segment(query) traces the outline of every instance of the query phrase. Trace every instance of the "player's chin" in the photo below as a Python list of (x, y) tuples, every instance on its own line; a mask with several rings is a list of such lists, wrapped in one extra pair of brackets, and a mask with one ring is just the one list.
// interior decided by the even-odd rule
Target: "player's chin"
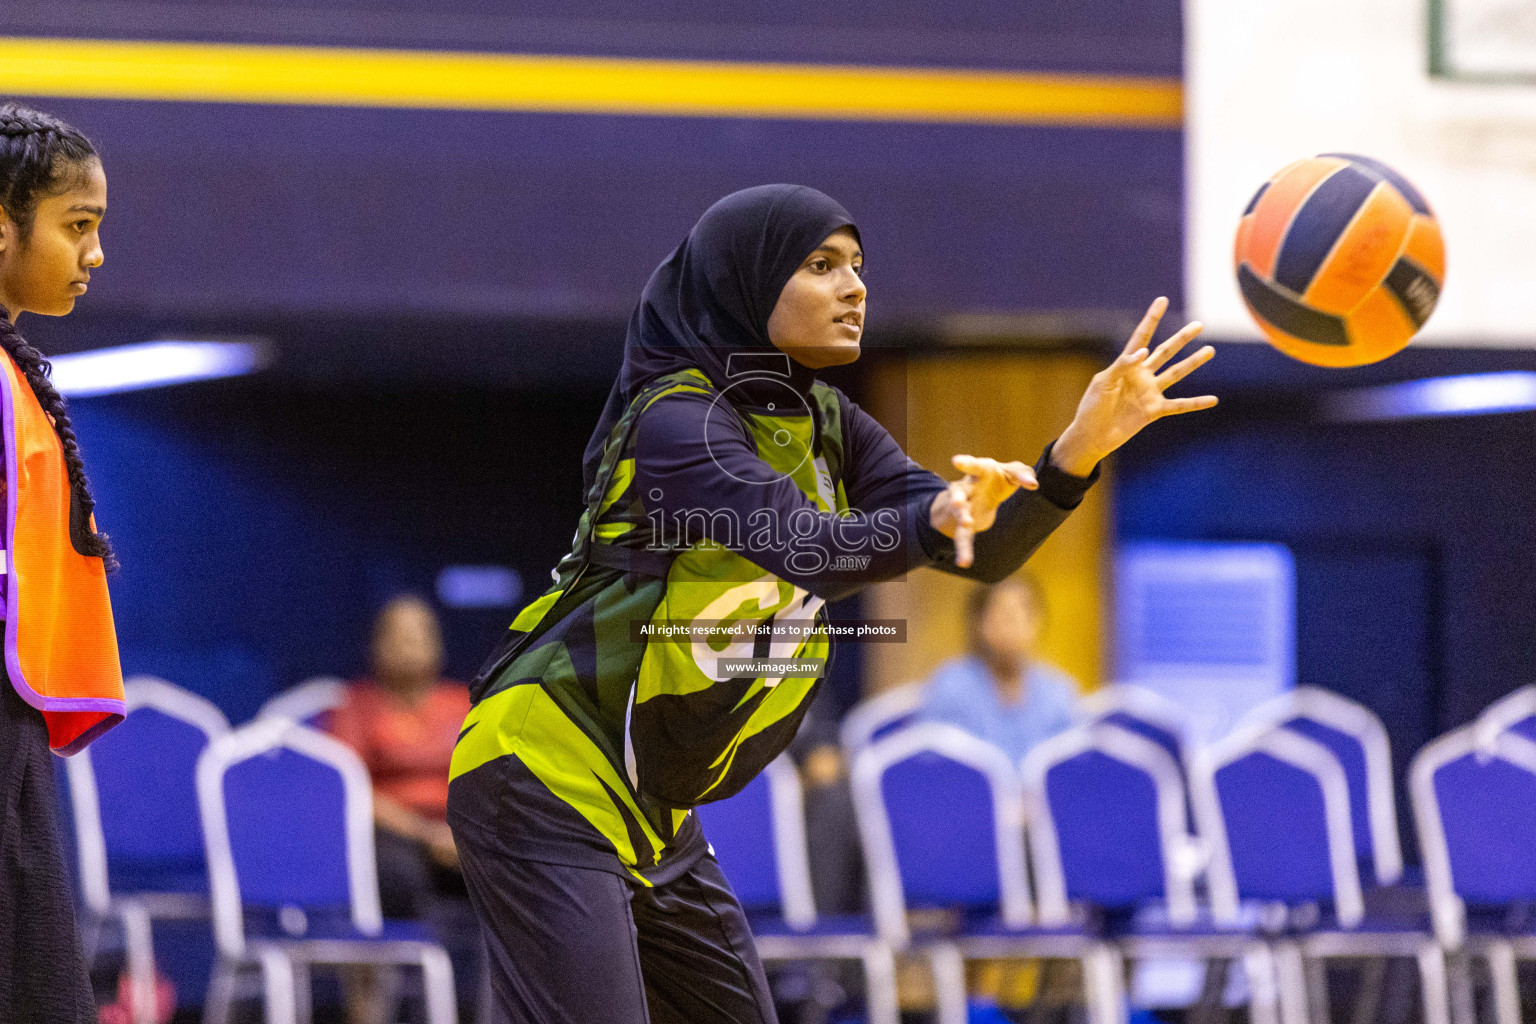
[(861, 353), (861, 336), (849, 337), (845, 331), (826, 339), (817, 352), (823, 365), (830, 366), (847, 364), (857, 360)]
[(73, 311), (76, 305), (77, 297), (73, 295), (65, 295), (48, 304), (28, 305), (27, 310), (41, 315), (58, 317), (67, 315)]

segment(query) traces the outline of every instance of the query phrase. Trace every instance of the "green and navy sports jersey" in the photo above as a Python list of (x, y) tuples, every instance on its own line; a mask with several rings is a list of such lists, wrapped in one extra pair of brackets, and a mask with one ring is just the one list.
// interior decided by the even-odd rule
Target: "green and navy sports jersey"
[[(697, 369), (661, 377), (637, 397), (614, 429), (571, 552), (557, 567), (555, 584), (515, 620), (505, 653), (481, 679), (451, 767), (453, 825), (512, 855), (614, 868), (654, 881), (701, 844), (688, 808), (735, 793), (790, 742), (819, 680), (809, 676), (717, 677), (721, 657), (825, 658), (830, 646), (822, 620), (824, 602), (921, 565), (952, 566), (952, 545), (928, 525), (926, 508), (945, 483), (907, 458), (884, 430), (836, 389), (817, 382), (805, 401), (790, 392), (780, 408), (740, 408), (728, 402)], [(1004, 504), (993, 528), (977, 538), (977, 563), (965, 575), (997, 579), (1016, 568), (1075, 507), (1088, 482), (1043, 471), (1041, 492), (1022, 492)], [(800, 639), (644, 640), (640, 626), (698, 622), (801, 623)]]

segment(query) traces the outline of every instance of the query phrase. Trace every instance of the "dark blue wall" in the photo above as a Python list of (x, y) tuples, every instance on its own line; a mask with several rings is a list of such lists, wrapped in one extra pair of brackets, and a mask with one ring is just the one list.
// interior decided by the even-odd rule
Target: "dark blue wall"
[(1154, 293), (1180, 294), (1181, 133), (1174, 131), (909, 125), (565, 115), (359, 110), (55, 100), (43, 105), (91, 133), (105, 155), (112, 209), (103, 230), (107, 262), (93, 281), (87, 316), (232, 316), (261, 311), (622, 318), (645, 280), (711, 201), (742, 186), (785, 180), (817, 186), (843, 202), (860, 223), (870, 261), (872, 328), (897, 324), (939, 325), (950, 314), (1045, 311), (1121, 312), (1141, 308)]
[[(371, 617), (381, 601), (406, 589), (431, 595), (436, 574), (445, 564), (492, 563), (516, 567), (530, 596), (543, 589), (549, 569), (567, 546), (579, 507), (579, 453), (604, 396), (596, 393), (545, 397), (457, 390), (414, 394), (318, 393), (228, 382), (78, 401), (72, 406), (99, 502), (98, 519), (118, 545), (123, 568), (111, 584), (125, 671), (156, 673), (215, 699), (236, 722), (248, 717), (272, 692), (313, 674), (361, 671)], [(510, 618), (512, 609), (445, 612), (450, 669), (463, 678), (472, 672)]]
[[(1434, 367), (1439, 373), (1529, 367), (1533, 354), (1409, 351), (1397, 363), (1359, 371), (1304, 371), (1261, 346), (1230, 346), (1220, 353), (1205, 384), (1230, 399), (1215, 413), (1160, 422), (1130, 444), (1116, 461), (1116, 527), (1121, 539), (1259, 540), (1286, 543), (1297, 556), (1297, 682), (1333, 688), (1372, 707), (1388, 725), (1399, 775), (1424, 741), (1470, 720), (1492, 700), (1536, 678), (1536, 479), (1527, 469), (1536, 436), (1536, 414), (1511, 414), (1375, 424), (1328, 423), (1317, 418), (1314, 399), (1325, 384), (1345, 387)], [(1299, 381), (1317, 389), (1276, 400), (1276, 389), (1295, 388)], [(1222, 360), (1238, 364), (1236, 373), (1217, 370)]]
[(754, 0), (560, 0), (533, 3), (526, 0), (353, 0), (344, 4), (298, 0), (188, 0), (147, 4), (132, 0), (53, 0), (46, 4), (12, 5), (0, 19), (7, 32), (39, 35), (440, 48), (485, 51), (686, 58), (1039, 69), (1178, 76), (1182, 51), (1180, 5), (1172, 0), (1075, 0), (1017, 0), (1003, 4), (982, 0), (874, 0), (852, 7), (811, 0), (765, 3)]
[[(192, 318), (214, 325), (250, 316), (295, 314), (622, 319), (647, 276), (710, 202), (743, 186), (785, 180), (815, 185), (841, 200), (859, 220), (870, 258), (873, 327), (936, 331), (954, 314), (1050, 312), (1070, 332), (1091, 333), (1160, 293), (1181, 294), (1181, 130), (837, 122), (155, 103), (42, 97), (34, 101), (86, 129), (104, 152), (113, 207), (105, 228), (107, 261), (79, 318), (89, 337), (131, 339)], [(1084, 73), (1179, 78), (1183, 27), (1175, 0), (1087, 0), (1081, 3), (881, 0), (851, 8), (816, 3), (578, 0), (549, 4), (406, 0), (339, 5), (284, 2), (12, 4), (0, 17), (0, 33), (128, 39), (167, 39)]]
[[(1359, 630), (1356, 640), (1395, 649), (1404, 661), (1417, 660), (1417, 638), (1428, 635), (1432, 643), (1426, 659), (1433, 686), (1426, 727), (1437, 731), (1466, 722), (1496, 697), (1530, 681), (1536, 670), (1536, 536), (1536, 480), (1524, 469), (1536, 437), (1536, 416), (1516, 414), (1365, 427), (1276, 420), (1230, 420), (1200, 429), (1173, 424), (1138, 443), (1117, 464), (1117, 527), (1123, 539), (1266, 539), (1291, 544), (1303, 555), (1298, 584), (1305, 591), (1308, 561), (1329, 572), (1331, 548), (1338, 562), (1376, 558), (1384, 574), (1392, 563), (1428, 566), (1432, 620), (1423, 631), (1372, 635), (1372, 629), (1407, 629), (1412, 617), (1329, 615), (1330, 628)], [(1301, 622), (1300, 683), (1336, 684), (1368, 695), (1397, 687), (1385, 678), (1348, 678), (1326, 657), (1307, 658), (1307, 623)]]

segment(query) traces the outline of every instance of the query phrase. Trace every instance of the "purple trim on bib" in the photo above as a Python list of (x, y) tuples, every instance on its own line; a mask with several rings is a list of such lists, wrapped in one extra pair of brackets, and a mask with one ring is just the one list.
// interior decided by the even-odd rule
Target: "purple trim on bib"
[(76, 752), (102, 731), (119, 721), (126, 713), (125, 701), (111, 698), (78, 698), (46, 697), (33, 690), (25, 678), (19, 659), (18, 627), (20, 582), (17, 577), (14, 556), (18, 497), (20, 485), (14, 402), (12, 389), (8, 380), (0, 390), (0, 420), (4, 433), (6, 488), (5, 529), (5, 560), (6, 578), (4, 640), (6, 669), (14, 689), (28, 704), (42, 712), (102, 712), (119, 717), (105, 719), (60, 752), (66, 754)]
[[(112, 715), (102, 719), (66, 746), (53, 750), (56, 755), (66, 757), (76, 754), (85, 749), (97, 738), (124, 720), (125, 716), (125, 707)], [(106, 701), (102, 703), (121, 703)]]
[[(30, 688), (21, 671), (17, 633), (19, 585), (15, 578), (14, 546), (16, 530), (17, 498), (20, 488), (14, 403), (11, 383), (8, 379), (0, 390), (0, 425), (3, 425), (6, 475), (5, 564), (7, 582), (5, 599), (6, 615), (4, 638), (6, 666), (11, 683), (21, 697), (38, 710), (45, 710), (45, 699)], [(8, 378), (12, 370), (5, 369)]]

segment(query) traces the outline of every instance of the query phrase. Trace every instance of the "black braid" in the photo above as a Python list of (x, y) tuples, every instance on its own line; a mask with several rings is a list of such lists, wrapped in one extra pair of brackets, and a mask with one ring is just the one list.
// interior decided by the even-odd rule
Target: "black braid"
[[(95, 149), (85, 136), (60, 120), (15, 102), (0, 104), (0, 207), (16, 225), (22, 243), (29, 236), (38, 202), (98, 158)], [(108, 537), (91, 529), (91, 518), (95, 505), (65, 401), (50, 381), (51, 366), (41, 352), (28, 343), (0, 310), (0, 344), (24, 374), (38, 403), (51, 417), (62, 446), (71, 491), (70, 530), (73, 548), (82, 555), (101, 557), (108, 572), (116, 571), (119, 566)]]

